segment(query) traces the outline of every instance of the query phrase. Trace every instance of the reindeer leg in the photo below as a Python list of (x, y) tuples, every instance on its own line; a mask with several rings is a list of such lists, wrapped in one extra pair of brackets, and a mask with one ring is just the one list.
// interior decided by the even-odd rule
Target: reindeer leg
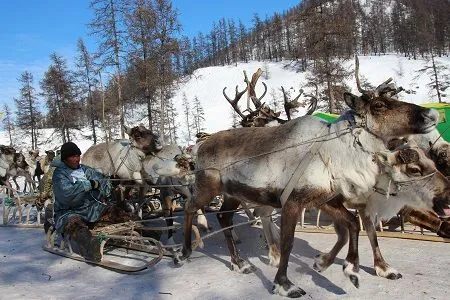
[[(225, 229), (224, 233), (227, 243), (228, 248), (231, 256), (231, 269), (245, 274), (253, 272), (256, 269), (239, 256), (238, 251), (236, 247), (236, 243), (233, 237), (231, 229)], [(228, 197), (224, 195), (224, 202), (221, 207), (217, 216), (218, 220), (220, 224), (221, 228), (229, 227), (233, 225), (232, 219), (234, 214), (234, 210), (238, 209), (240, 202), (237, 198)]]
[(365, 214), (364, 210), (360, 210), (360, 216), (365, 228), (372, 248), (373, 254), (375, 271), (378, 276), (393, 280), (397, 279), (402, 278), (402, 275), (396, 270), (389, 265), (384, 259), (382, 255), (378, 244), (376, 231), (373, 223), (371, 219)]
[(296, 224), (301, 213), (303, 207), (296, 202), (290, 201), (288, 200), (282, 208), (281, 220), (280, 243), (281, 256), (280, 257), (280, 263), (274, 280), (273, 293), (292, 298), (297, 298), (307, 294), (304, 290), (294, 285), (287, 277), (287, 270), (289, 258), (293, 245)]
[[(342, 222), (342, 218), (337, 219), (333, 220), (334, 229), (337, 235), (338, 239), (336, 243), (330, 252), (326, 253), (322, 253), (316, 256), (313, 268), (319, 272), (325, 271), (334, 261), (337, 255), (347, 242), (349, 237), (349, 233), (348, 226)], [(323, 206), (329, 206), (323, 208), (326, 210), (333, 210), (337, 207), (339, 207), (339, 203), (342, 203), (344, 199), (341, 195), (335, 197)]]
[(313, 268), (319, 272), (325, 271), (334, 261), (337, 255), (347, 242), (349, 237), (349, 232), (347, 227), (343, 224), (337, 221), (333, 221), (334, 228), (337, 235), (338, 239), (336, 243), (333, 247), (331, 251), (327, 253), (322, 253), (316, 256)]
[(358, 241), (360, 228), (359, 223), (355, 216), (350, 212), (343, 206), (342, 201), (339, 201), (339, 197), (343, 197), (339, 195), (321, 207), (327, 213), (340, 223), (342, 222), (348, 228), (349, 238), (349, 248), (348, 253), (343, 266), (343, 270), (346, 277), (348, 277), (355, 287), (359, 288), (360, 275), (359, 274), (359, 264)]
[(206, 206), (211, 200), (215, 196), (219, 194), (221, 185), (220, 178), (220, 173), (214, 170), (204, 170), (196, 174), (196, 181), (194, 185), (194, 193), (193, 197), (188, 199), (185, 204), (184, 214), (185, 218), (184, 223), (184, 242), (181, 256), (174, 256), (174, 263), (177, 265), (182, 264), (183, 261), (189, 258), (192, 253), (192, 239), (191, 241), (192, 224), (195, 211), (202, 207)]
[(254, 211), (255, 215), (261, 218), (262, 225), (265, 238), (268, 245), (269, 251), (268, 258), (269, 256), (269, 265), (276, 267), (278, 267), (280, 262), (280, 251), (279, 246), (280, 234), (278, 226), (272, 221), (271, 215), (274, 210), (273, 207), (267, 206), (262, 207), (257, 207)]

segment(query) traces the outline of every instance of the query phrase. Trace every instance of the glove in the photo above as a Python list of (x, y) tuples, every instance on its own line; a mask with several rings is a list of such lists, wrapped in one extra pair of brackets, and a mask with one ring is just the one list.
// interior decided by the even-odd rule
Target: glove
[(91, 185), (92, 189), (99, 189), (100, 185), (99, 181), (95, 180), (89, 180)]
[(114, 188), (118, 186), (119, 184), (120, 186), (121, 180), (120, 182), (120, 177), (116, 175), (112, 175), (110, 176), (112, 188), (113, 186)]

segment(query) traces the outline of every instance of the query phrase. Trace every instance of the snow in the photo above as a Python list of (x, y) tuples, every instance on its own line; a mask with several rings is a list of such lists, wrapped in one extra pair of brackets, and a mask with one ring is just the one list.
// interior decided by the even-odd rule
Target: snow
[[(277, 270), (268, 265), (267, 251), (261, 237), (262, 229), (245, 225), (235, 229), (243, 242), (238, 245), (241, 255), (257, 268), (256, 272), (249, 274), (240, 274), (229, 269), (229, 254), (222, 234), (217, 234), (205, 240), (205, 248), (193, 252), (191, 261), (177, 268), (169, 258), (165, 258), (155, 266), (136, 275), (122, 274), (52, 254), (39, 249), (44, 240), (43, 229), (0, 228), (0, 286), (1, 292), (0, 299), (187, 299), (281, 299), (282, 297), (271, 294), (272, 282)], [(306, 299), (446, 299), (450, 275), (449, 262), (450, 244), (446, 243), (380, 238), (379, 243), (384, 256), (391, 265), (403, 274), (403, 278), (395, 281), (377, 277), (374, 273), (370, 244), (365, 236), (360, 237), (361, 287), (357, 290), (343, 274), (342, 265), (347, 247), (339, 254), (335, 263), (321, 274), (312, 269), (314, 257), (321, 251), (329, 251), (336, 240), (335, 234), (303, 233), (296, 233), (294, 245), (288, 268), (288, 275), (293, 282), (297, 284), (307, 292)], [(216, 230), (219, 227), (214, 216), (207, 216)], [(248, 220), (240, 214), (235, 217), (236, 224)], [(177, 241), (181, 240), (181, 233), (177, 231)]]
[[(244, 275), (229, 270), (229, 255), (222, 233), (205, 240), (205, 248), (194, 251), (191, 261), (180, 268), (173, 265), (171, 259), (165, 258), (154, 267), (137, 275), (126, 275), (51, 254), (40, 249), (44, 239), (43, 228), (28, 229), (12, 227), (0, 227), (0, 299), (194, 299), (282, 299), (271, 294), (272, 282), (277, 270), (268, 265), (267, 251), (263, 245), (261, 228), (244, 225), (236, 229), (243, 242), (238, 245), (241, 255), (256, 267), (256, 273)], [(392, 281), (374, 276), (371, 246), (365, 236), (360, 238), (361, 287), (357, 290), (343, 274), (342, 265), (347, 247), (339, 254), (336, 262), (326, 272), (318, 273), (312, 269), (314, 256), (331, 248), (336, 239), (334, 234), (296, 233), (294, 248), (291, 254), (288, 272), (289, 278), (307, 292), (306, 299), (383, 299), (390, 298), (413, 299), (446, 299), (450, 275), (449, 262), (450, 244), (409, 240), (380, 238), (380, 246), (384, 256), (392, 266), (403, 274), (403, 279)], [(211, 67), (197, 70), (193, 76), (181, 83), (174, 99), (179, 115), (178, 125), (183, 128), (181, 104), (184, 93), (191, 102), (196, 95), (205, 110), (205, 131), (214, 132), (229, 128), (231, 124), (231, 108), (222, 94), (222, 89), (227, 86), (227, 93), (231, 98), (238, 83), (240, 91), (244, 87), (243, 70), (247, 71), (249, 78), (260, 67), (269, 72), (269, 79), (261, 78), (256, 90), (257, 94), (262, 92), (261, 80), (267, 84), (268, 90), (265, 101), (270, 102), (272, 88), (281, 99), (281, 85), (293, 95), (306, 85), (306, 74), (297, 72), (286, 61), (277, 63), (267, 62), (240, 63), (235, 66)], [(424, 62), (420, 60), (415, 61), (396, 55), (360, 56), (360, 73), (374, 86), (392, 76), (397, 84), (417, 93), (407, 95), (403, 93), (403, 100), (418, 104), (434, 101), (425, 85), (429, 82), (426, 76), (422, 76), (414, 83), (415, 71), (421, 68)], [(39, 145), (41, 151), (60, 148), (61, 141), (52, 136), (53, 130), (41, 130)], [(74, 140), (84, 153), (92, 144), (88, 130), (76, 135)], [(27, 149), (31, 143), (27, 137), (15, 131), (13, 144), (21, 149)], [(0, 144), (9, 144), (7, 133), (2, 131), (0, 135)], [(215, 229), (219, 228), (214, 216), (207, 216)], [(357, 93), (353, 77), (346, 82)], [(239, 214), (235, 219), (235, 223), (246, 221), (245, 217)], [(450, 58), (445, 57), (438, 60), (450, 66)], [(177, 232), (176, 240), (181, 243), (181, 233)], [(348, 68), (353, 69), (353, 61), (348, 61)], [(299, 110), (299, 115), (304, 114), (304, 110)]]

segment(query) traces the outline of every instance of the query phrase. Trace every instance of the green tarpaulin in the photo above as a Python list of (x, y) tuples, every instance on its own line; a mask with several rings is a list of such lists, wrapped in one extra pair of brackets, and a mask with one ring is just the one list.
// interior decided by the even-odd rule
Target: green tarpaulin
[[(437, 127), (438, 130), (442, 136), (445, 141), (450, 142), (450, 104), (446, 103), (428, 103), (420, 105), (424, 107), (436, 109), (439, 113), (439, 121)], [(315, 112), (313, 115), (318, 117), (329, 122), (336, 120), (339, 116), (339, 115), (321, 112)]]

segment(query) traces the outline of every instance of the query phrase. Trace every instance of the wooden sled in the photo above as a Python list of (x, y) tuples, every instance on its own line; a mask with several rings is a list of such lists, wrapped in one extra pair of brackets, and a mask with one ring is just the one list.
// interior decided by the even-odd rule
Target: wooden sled
[[(101, 262), (96, 262), (88, 260), (76, 253), (73, 249), (77, 247), (75, 242), (71, 240), (69, 236), (64, 237), (59, 236), (60, 244), (55, 242), (58, 236), (52, 225), (46, 226), (46, 244), (42, 246), (44, 250), (54, 254), (103, 267), (107, 269), (123, 273), (134, 273), (142, 271), (155, 265), (165, 256), (173, 257), (180, 255), (181, 245), (174, 245), (164, 246), (157, 240), (153, 238), (143, 236), (138, 232), (149, 231), (164, 231), (177, 228), (181, 225), (177, 224), (170, 228), (165, 226), (161, 227), (157, 227), (143, 226), (148, 221), (145, 220), (141, 221), (132, 221), (110, 225), (91, 230), (92, 235), (98, 237), (101, 241), (100, 249), (102, 256)], [(202, 246), (198, 230), (195, 226), (194, 231), (196, 238), (193, 244), (195, 247), (199, 245)], [(119, 257), (117, 253), (112, 253), (116, 250), (122, 250), (122, 257)], [(134, 264), (128, 264), (124, 262), (126, 260)], [(111, 257), (116, 258), (116, 260), (111, 259)]]
[(43, 250), (65, 257), (103, 267), (107, 269), (123, 273), (134, 273), (142, 271), (155, 265), (163, 258), (165, 252), (161, 243), (154, 238), (141, 236), (138, 232), (140, 225), (130, 221), (130, 222), (115, 224), (99, 228), (91, 231), (92, 235), (98, 237), (101, 242), (100, 249), (102, 257), (101, 261), (97, 262), (86, 259), (73, 250), (78, 248), (75, 241), (71, 240), (69, 236), (60, 237), (60, 241), (59, 246), (55, 241), (57, 237), (56, 231), (51, 226), (46, 233), (46, 243), (43, 247)]

